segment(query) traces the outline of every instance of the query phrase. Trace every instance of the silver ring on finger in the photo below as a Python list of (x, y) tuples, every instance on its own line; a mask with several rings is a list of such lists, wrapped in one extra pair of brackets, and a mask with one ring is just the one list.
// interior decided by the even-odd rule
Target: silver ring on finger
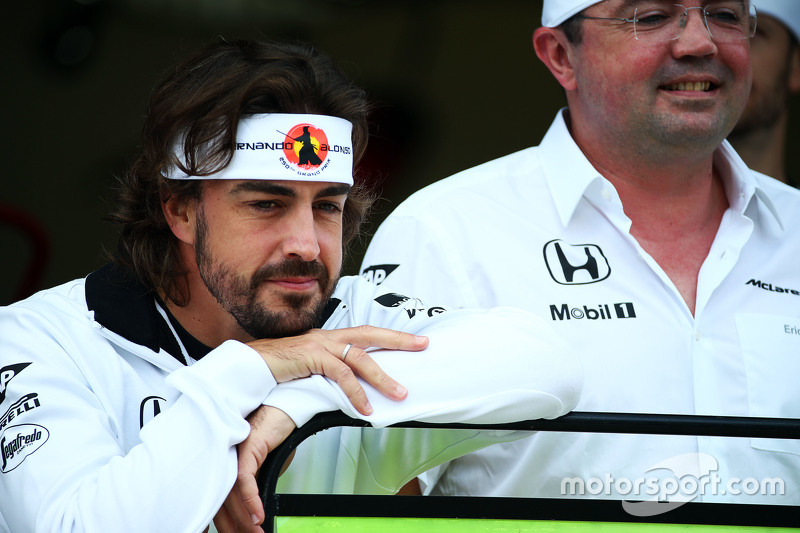
[(349, 351), (352, 347), (353, 345), (350, 343), (348, 343), (343, 350), (341, 357), (342, 361), (344, 361)]

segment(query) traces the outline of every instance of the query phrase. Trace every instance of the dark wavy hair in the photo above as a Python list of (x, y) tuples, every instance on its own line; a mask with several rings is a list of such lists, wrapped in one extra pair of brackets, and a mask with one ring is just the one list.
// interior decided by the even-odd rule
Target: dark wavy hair
[[(169, 197), (184, 201), (200, 199), (205, 180), (169, 180), (162, 175), (170, 165), (178, 165), (190, 175), (208, 176), (224, 168), (231, 161), (239, 118), (244, 115), (275, 112), (321, 114), (339, 117), (352, 122), (354, 164), (363, 156), (367, 145), (369, 105), (364, 91), (354, 85), (329, 57), (306, 44), (221, 39), (204, 47), (180, 63), (152, 94), (142, 134), (142, 152), (121, 177), (117, 201), (109, 219), (122, 227), (113, 260), (132, 271), (141, 283), (179, 305), (189, 303), (184, 274), (181, 270), (176, 242), (160, 207)], [(343, 208), (343, 248), (356, 237), (375, 197), (357, 179)], [(185, 165), (175, 159), (173, 148), (182, 140)]]

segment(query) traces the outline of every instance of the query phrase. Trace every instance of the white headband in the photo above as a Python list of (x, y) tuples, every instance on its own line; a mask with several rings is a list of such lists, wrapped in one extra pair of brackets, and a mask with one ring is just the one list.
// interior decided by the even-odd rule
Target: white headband
[(599, 3), (602, 0), (544, 0), (542, 12), (542, 26), (549, 27), (555, 27), (559, 25), (575, 14), (592, 5)]
[[(219, 172), (206, 176), (188, 175), (173, 164), (164, 176), (170, 179), (232, 179), (255, 180), (286, 180), (345, 183), (353, 186), (353, 154), (351, 138), (352, 124), (348, 121), (337, 117), (308, 114), (257, 114), (241, 119), (238, 125), (235, 149), (230, 163)], [(174, 151), (176, 157), (183, 162), (183, 143), (178, 143)]]
[(785, 25), (792, 33), (795, 39), (800, 40), (800, 1), (796, 0), (752, 0), (755, 6), (759, 15), (768, 15), (777, 19)]

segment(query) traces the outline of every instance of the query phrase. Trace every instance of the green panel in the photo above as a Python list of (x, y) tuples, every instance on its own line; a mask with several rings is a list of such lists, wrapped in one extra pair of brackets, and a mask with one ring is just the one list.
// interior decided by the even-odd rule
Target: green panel
[(645, 530), (649, 533), (674, 533), (691, 530), (697, 533), (722, 533), (797, 532), (796, 529), (780, 528), (704, 525), (591, 522), (503, 520), (476, 519), (406, 518), (336, 517), (277, 517), (276, 522), (278, 533), (329, 533), (333, 532), (374, 533), (487, 533), (524, 533), (528, 532), (551, 533), (575, 532), (580, 533), (615, 533), (640, 532)]

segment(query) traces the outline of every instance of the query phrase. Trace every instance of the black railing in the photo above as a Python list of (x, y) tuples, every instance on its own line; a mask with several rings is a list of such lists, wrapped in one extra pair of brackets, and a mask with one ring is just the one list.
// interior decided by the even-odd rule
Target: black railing
[[(641, 518), (625, 512), (619, 501), (578, 499), (406, 496), (402, 497), (338, 495), (277, 494), (276, 487), (280, 471), (293, 450), (305, 439), (322, 430), (334, 427), (371, 427), (368, 422), (349, 417), (338, 411), (319, 414), (294, 432), (269, 455), (257, 477), (267, 517), (263, 529), (268, 532), (275, 532), (275, 516), (350, 516), (373, 517), (462, 518), (620, 522), (707, 524), (739, 526), (800, 527), (800, 506), (702, 503), (687, 503), (664, 514)], [(792, 439), (800, 439), (800, 419), (618, 413), (572, 412), (557, 419), (524, 421), (508, 424), (437, 424), (410, 422), (390, 426), (406, 428), (505, 430), (680, 435)]]

